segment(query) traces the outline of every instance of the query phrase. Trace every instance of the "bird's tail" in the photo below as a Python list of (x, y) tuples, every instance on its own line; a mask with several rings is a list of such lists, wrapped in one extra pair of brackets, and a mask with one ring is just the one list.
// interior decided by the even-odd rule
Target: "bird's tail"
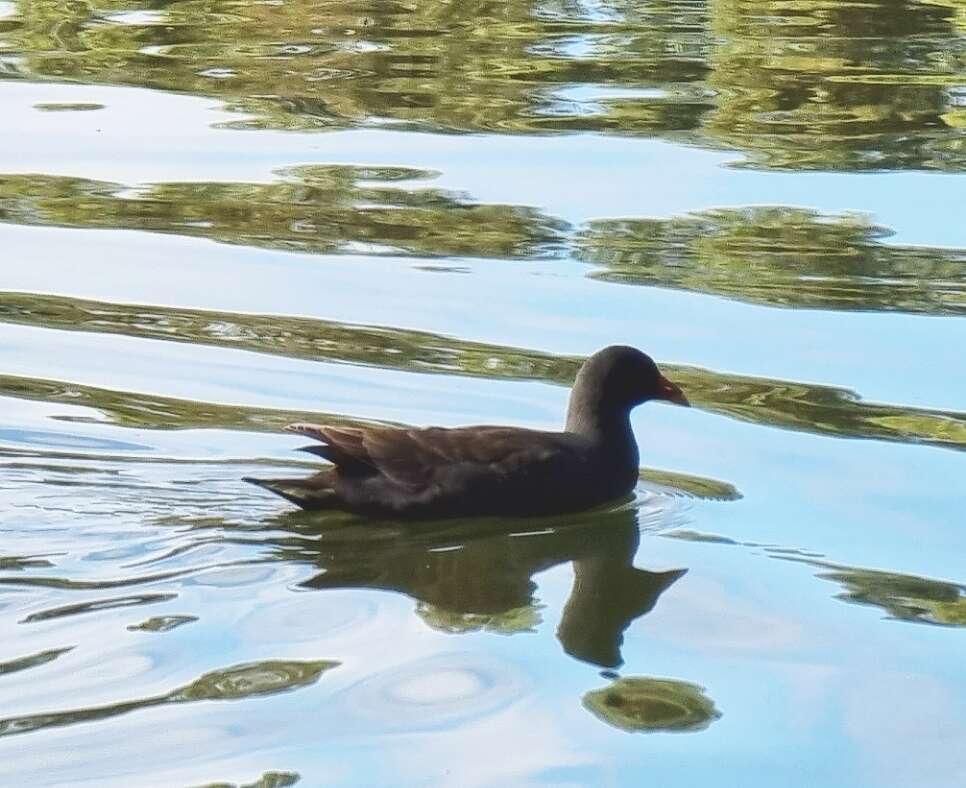
[(306, 510), (330, 508), (336, 501), (337, 495), (330, 485), (320, 478), (321, 474), (299, 479), (261, 479), (250, 477), (243, 477), (242, 481), (253, 484), (268, 490)]

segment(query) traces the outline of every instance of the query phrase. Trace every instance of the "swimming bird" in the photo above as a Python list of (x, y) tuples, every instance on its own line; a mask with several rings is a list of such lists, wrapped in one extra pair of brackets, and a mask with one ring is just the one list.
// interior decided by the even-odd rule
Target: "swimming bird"
[(340, 427), (306, 423), (291, 424), (284, 429), (319, 441), (302, 449), (328, 460), (333, 466), (302, 479), (246, 479), (306, 509), (331, 509), (390, 519), (424, 519), (475, 516), (540, 516), (585, 510), (629, 494), (639, 478), (639, 454), (629, 418), (633, 407), (654, 399), (689, 405), (681, 389), (662, 375), (652, 358), (633, 347), (614, 345), (593, 354), (580, 368), (571, 393), (563, 432), (553, 432), (502, 426), (475, 426), (455, 428)]

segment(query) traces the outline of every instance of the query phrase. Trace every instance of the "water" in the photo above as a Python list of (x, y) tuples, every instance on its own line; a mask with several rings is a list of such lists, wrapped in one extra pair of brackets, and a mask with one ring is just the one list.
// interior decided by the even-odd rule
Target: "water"
[[(966, 298), (966, 19), (961, 2), (657, 2), (393, 3), (20, 0), (0, 3), (0, 464), (0, 783), (12, 785), (688, 785), (959, 786), (966, 782), (964, 491)], [(540, 521), (459, 521), (415, 528), (298, 512), (239, 478), (310, 470), (280, 426), (294, 420), (454, 425), (486, 422), (557, 428), (579, 359), (611, 342), (635, 344), (655, 356), (696, 407), (643, 406), (633, 416), (646, 467), (634, 501), (593, 513)]]

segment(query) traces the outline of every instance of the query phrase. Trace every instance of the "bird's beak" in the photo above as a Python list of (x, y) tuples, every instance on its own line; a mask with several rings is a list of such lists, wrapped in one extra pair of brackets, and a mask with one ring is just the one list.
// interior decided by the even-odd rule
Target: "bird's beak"
[(675, 384), (662, 375), (659, 378), (658, 387), (659, 393), (656, 398), (665, 400), (680, 405), (689, 407), (690, 404), (680, 387)]

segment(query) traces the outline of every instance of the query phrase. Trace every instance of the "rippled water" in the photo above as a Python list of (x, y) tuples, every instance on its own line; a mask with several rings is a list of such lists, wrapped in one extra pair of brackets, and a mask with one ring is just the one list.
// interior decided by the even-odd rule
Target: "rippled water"
[[(966, 8), (960, 0), (572, 2), (332, 2), (328, 0), (8, 0), (0, 4), (0, 633), (0, 783), (12, 785), (548, 785), (961, 786), (966, 783), (966, 558), (966, 371)], [(412, 527), (300, 512), (239, 479), (309, 468), (280, 427), (295, 419), (412, 424), (506, 423), (556, 429), (581, 358), (613, 341), (642, 346), (683, 386), (695, 408), (642, 407), (633, 416), (646, 468), (633, 503), (555, 520), (463, 521)]]

